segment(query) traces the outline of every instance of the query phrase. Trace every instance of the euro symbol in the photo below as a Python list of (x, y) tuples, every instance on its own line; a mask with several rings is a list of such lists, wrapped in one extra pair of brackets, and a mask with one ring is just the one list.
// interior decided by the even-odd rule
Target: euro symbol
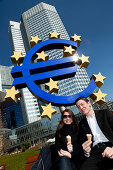
[(76, 49), (77, 47), (77, 43), (73, 41), (62, 39), (52, 39), (41, 42), (30, 49), (26, 55), (24, 59), (23, 64), (22, 66), (17, 66), (13, 67), (11, 73), (14, 79), (13, 86), (14, 86), (19, 89), (19, 88), (28, 87), (30, 91), (38, 97), (45, 101), (50, 102), (53, 104), (58, 105), (67, 105), (74, 104), (76, 99), (81, 96), (88, 97), (94, 90), (97, 87), (93, 79), (92, 80), (86, 89), (81, 92), (74, 95), (66, 96), (57, 96), (53, 94), (50, 94), (45, 91), (44, 91), (39, 87), (37, 85), (47, 82), (49, 78), (53, 78), (53, 80), (59, 80), (75, 76), (76, 70), (77, 72), (77, 66), (75, 65), (74, 56), (57, 59), (45, 61), (44, 62), (32, 63), (32, 62), (37, 56), (36, 57), (36, 52), (41, 52), (42, 50), (46, 51), (54, 49), (63, 49), (65, 45), (66, 46), (72, 45), (71, 46)]

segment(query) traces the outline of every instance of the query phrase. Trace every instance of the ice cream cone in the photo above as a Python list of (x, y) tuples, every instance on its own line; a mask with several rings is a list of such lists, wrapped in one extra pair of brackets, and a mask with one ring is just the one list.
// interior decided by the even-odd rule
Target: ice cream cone
[(91, 141), (92, 139), (92, 135), (90, 134), (86, 134), (87, 138), (87, 139)]
[(71, 143), (71, 136), (67, 135), (69, 136), (66, 136), (67, 143)]

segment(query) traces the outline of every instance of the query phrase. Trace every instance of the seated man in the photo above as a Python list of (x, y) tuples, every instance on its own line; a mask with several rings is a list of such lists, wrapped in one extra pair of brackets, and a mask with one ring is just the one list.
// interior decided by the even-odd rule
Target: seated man
[[(79, 133), (80, 141), (84, 151), (84, 154), (87, 158), (83, 164), (81, 168), (81, 170), (105, 170), (112, 169), (113, 167), (113, 114), (108, 110), (102, 110), (94, 111), (89, 100), (87, 98), (81, 97), (76, 100), (76, 104), (80, 112), (85, 115), (85, 117), (79, 124)], [(87, 140), (86, 134), (91, 134), (92, 136), (92, 142), (91, 140)]]

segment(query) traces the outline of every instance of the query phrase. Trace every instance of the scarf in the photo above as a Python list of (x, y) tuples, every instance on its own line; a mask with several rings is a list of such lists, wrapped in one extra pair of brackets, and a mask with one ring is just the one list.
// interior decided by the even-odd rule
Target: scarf
[(76, 125), (70, 124), (64, 124), (60, 131), (60, 134), (64, 136), (70, 135), (70, 136), (77, 132), (77, 127), (74, 126)]

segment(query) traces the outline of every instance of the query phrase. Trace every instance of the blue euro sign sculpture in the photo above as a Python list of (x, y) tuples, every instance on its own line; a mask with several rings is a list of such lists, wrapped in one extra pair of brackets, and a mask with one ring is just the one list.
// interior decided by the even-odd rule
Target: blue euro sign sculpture
[(74, 104), (77, 98), (82, 96), (84, 97), (88, 97), (95, 89), (97, 87), (93, 79), (91, 81), (87, 88), (81, 92), (74, 95), (66, 96), (57, 96), (53, 94), (47, 93), (48, 92), (42, 90), (38, 85), (39, 85), (46, 82), (51, 78), (54, 80), (59, 80), (75, 76), (77, 69), (73, 56), (61, 58), (59, 59), (50, 60), (41, 62), (33, 63), (32, 62), (37, 56), (36, 57), (36, 52), (40, 52), (43, 50), (45, 51), (55, 49), (63, 49), (65, 45), (66, 46), (72, 45), (71, 46), (76, 49), (77, 47), (77, 43), (73, 41), (62, 39), (52, 39), (41, 42), (30, 49), (26, 55), (23, 62), (23, 65), (13, 67), (11, 73), (14, 79), (13, 85), (17, 88), (19, 88), (28, 87), (31, 92), (36, 96), (41, 99), (45, 101), (50, 102), (55, 105), (69, 105)]

